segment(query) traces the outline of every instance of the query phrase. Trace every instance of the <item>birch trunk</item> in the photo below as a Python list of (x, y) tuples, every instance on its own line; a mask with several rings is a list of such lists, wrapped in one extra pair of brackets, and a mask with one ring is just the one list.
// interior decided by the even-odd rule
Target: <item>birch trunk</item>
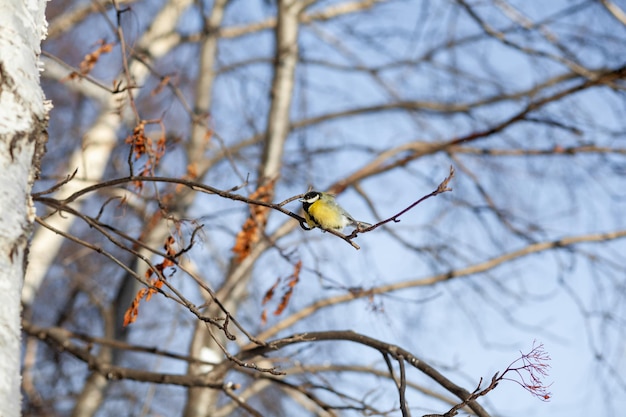
[(48, 29), (44, 14), (46, 2), (41, 0), (7, 0), (0, 3), (0, 110), (0, 193), (0, 287), (0, 381), (0, 415), (4, 417), (19, 416), (21, 403), (20, 384), (20, 296), (23, 283), (28, 243), (35, 216), (34, 208), (30, 194), (46, 139), (47, 115), (50, 106), (44, 102), (44, 95), (40, 86), (39, 69), (40, 44)]

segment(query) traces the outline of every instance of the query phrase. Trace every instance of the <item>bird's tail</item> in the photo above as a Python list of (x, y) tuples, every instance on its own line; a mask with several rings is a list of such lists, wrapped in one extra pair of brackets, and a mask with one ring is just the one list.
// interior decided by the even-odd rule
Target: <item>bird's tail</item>
[(372, 225), (366, 222), (358, 221), (354, 220), (353, 224), (357, 229), (358, 230), (363, 230), (368, 228), (372, 226)]

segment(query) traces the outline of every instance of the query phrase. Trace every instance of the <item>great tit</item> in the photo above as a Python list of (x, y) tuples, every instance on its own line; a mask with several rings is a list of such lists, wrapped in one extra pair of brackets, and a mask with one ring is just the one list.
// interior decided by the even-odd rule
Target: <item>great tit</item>
[(332, 194), (315, 191), (310, 191), (303, 196), (299, 201), (303, 203), (303, 207), (305, 218), (309, 227), (313, 228), (318, 227), (325, 230), (333, 230), (340, 232), (347, 226), (353, 226), (360, 230), (370, 227), (368, 223), (357, 221), (338, 204)]

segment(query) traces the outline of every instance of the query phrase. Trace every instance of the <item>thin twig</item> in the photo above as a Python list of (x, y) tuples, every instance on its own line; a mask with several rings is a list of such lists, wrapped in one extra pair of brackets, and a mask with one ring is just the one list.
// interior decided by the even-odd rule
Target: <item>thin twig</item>
[(452, 191), (453, 190), (447, 186), (454, 176), (455, 172), (454, 168), (451, 165), (449, 175), (445, 178), (433, 192), (419, 199), (407, 207), (396, 214), (373, 225), (367, 228), (355, 229), (351, 234), (347, 236), (348, 240), (355, 238), (360, 233), (364, 233), (369, 232), (385, 224), (393, 221), (394, 223), (400, 222), (399, 216), (400, 217), (427, 199), (448, 191)]

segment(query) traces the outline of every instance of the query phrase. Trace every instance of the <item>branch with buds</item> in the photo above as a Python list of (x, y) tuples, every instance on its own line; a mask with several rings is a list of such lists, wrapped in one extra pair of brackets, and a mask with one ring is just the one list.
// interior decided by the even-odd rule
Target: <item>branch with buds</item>
[(424, 417), (452, 417), (457, 415), (458, 411), (470, 403), (494, 390), (500, 381), (511, 381), (516, 383), (533, 395), (543, 401), (549, 401), (552, 395), (548, 390), (551, 384), (545, 385), (542, 380), (548, 375), (550, 357), (544, 349), (543, 344), (536, 344), (533, 341), (533, 346), (529, 353), (525, 354), (520, 351), (520, 357), (508, 365), (508, 367), (501, 373), (496, 373), (491, 379), (490, 384), (481, 390), (483, 379), (481, 378), (476, 389), (462, 402), (456, 405), (444, 414), (432, 414), (422, 416)]

